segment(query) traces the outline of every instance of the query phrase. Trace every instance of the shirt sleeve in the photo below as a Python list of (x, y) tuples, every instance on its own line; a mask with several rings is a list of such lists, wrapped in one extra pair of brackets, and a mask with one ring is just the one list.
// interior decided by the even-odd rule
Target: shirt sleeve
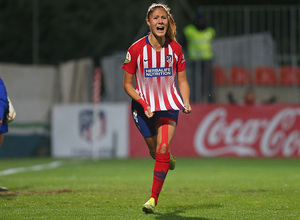
[(186, 64), (185, 60), (184, 55), (181, 48), (180, 48), (179, 52), (178, 61), (177, 68), (177, 72), (181, 72), (185, 70)]
[(131, 74), (135, 74), (137, 65), (136, 59), (137, 61), (136, 54), (136, 53), (132, 46), (128, 49), (125, 60), (122, 66), (122, 68), (126, 71)]

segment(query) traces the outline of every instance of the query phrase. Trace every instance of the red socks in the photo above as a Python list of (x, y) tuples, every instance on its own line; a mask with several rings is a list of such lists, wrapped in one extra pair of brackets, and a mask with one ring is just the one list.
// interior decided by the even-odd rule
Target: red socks
[[(151, 198), (152, 196), (155, 200), (155, 205), (157, 205), (157, 201), (163, 185), (169, 169), (170, 163), (170, 154), (168, 150), (169, 146), (168, 139), (168, 120), (170, 119), (165, 118), (161, 118), (160, 120), (162, 124), (161, 127), (162, 131), (161, 138), (162, 138), (161, 142), (156, 154), (156, 159), (154, 169), (152, 191)], [(162, 151), (167, 153), (161, 153)], [(161, 149), (164, 148), (163, 150)]]
[(153, 183), (152, 187), (152, 191), (151, 198), (152, 196), (155, 200), (156, 205), (157, 205), (157, 201), (163, 185), (167, 174), (169, 169), (170, 163), (170, 154), (168, 151), (166, 154), (162, 154), (158, 152), (156, 155), (156, 160), (154, 168)]

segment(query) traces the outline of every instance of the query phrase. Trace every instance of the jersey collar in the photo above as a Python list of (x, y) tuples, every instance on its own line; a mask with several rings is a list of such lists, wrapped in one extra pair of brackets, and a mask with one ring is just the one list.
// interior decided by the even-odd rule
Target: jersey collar
[[(149, 44), (153, 49), (153, 47), (150, 42), (149, 39), (149, 35), (147, 35), (146, 38), (146, 43)], [(163, 46), (164, 48), (166, 46), (167, 42), (167, 38), (165, 35), (165, 42)]]

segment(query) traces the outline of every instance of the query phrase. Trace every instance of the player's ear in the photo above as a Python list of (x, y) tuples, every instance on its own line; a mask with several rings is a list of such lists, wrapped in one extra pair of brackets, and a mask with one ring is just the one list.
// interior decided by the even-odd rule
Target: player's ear
[(150, 20), (148, 19), (146, 19), (147, 24), (150, 28)]

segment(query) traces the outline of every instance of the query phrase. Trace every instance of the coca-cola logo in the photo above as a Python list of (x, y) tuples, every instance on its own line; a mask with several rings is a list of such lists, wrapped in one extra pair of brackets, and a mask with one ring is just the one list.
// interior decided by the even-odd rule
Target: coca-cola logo
[(300, 154), (300, 108), (284, 108), (275, 113), (269, 114), (264, 112), (265, 117), (256, 118), (255, 114), (242, 118), (234, 117), (230, 121), (228, 118), (228, 113), (226, 108), (216, 108), (205, 116), (199, 125), (196, 131), (194, 141), (194, 145), (197, 153), (202, 156), (212, 157), (226, 155), (231, 155), (253, 157), (260, 156), (267, 157), (284, 156), (282, 157), (299, 156)]

